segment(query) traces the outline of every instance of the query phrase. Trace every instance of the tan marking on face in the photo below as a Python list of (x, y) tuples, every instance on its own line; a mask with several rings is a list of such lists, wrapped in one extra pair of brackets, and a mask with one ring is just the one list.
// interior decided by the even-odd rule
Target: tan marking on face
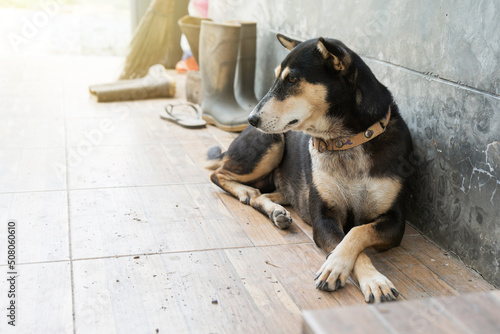
[(278, 77), (281, 71), (281, 64), (277, 66), (274, 71), (275, 73), (275, 78), (279, 78)]
[[(262, 131), (270, 133), (281, 133), (290, 130), (303, 131), (313, 136), (327, 139), (332, 137), (335, 133), (338, 137), (350, 135), (350, 133), (345, 129), (341, 120), (326, 116), (329, 106), (326, 100), (328, 93), (326, 87), (320, 84), (313, 84), (303, 81), (299, 81), (294, 95), (289, 97), (282, 101), (272, 97), (259, 111), (261, 122), (259, 127)], [(288, 73), (287, 68), (282, 71), (282, 78)], [(292, 125), (287, 125), (294, 120), (298, 120), (298, 122)]]
[(285, 80), (288, 75), (289, 75), (290, 71), (291, 70), (287, 67), (282, 71), (281, 76), (281, 80)]

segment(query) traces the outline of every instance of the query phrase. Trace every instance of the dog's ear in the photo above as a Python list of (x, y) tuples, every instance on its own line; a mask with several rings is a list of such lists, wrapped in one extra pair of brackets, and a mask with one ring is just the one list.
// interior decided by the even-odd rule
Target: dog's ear
[(334, 43), (329, 43), (320, 37), (317, 43), (317, 48), (319, 52), (326, 61), (330, 62), (334, 69), (335, 70), (340, 72), (345, 73), (350, 65), (351, 59), (349, 55), (345, 49), (338, 45)]
[(291, 51), (291, 50), (299, 44), (302, 42), (291, 38), (278, 33), (277, 36), (277, 38), (282, 45), (287, 49)]

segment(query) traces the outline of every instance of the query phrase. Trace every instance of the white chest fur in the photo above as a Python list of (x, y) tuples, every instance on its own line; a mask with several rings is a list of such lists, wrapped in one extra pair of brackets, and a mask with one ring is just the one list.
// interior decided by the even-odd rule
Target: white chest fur
[(329, 151), (321, 153), (314, 148), (311, 141), (309, 149), (311, 155), (313, 182), (323, 201), (342, 218), (346, 219), (348, 211), (353, 211), (356, 221), (367, 221), (375, 219), (390, 209), (402, 187), (401, 181), (397, 179), (388, 177), (370, 177), (371, 159), (365, 152), (362, 146), (343, 151)]

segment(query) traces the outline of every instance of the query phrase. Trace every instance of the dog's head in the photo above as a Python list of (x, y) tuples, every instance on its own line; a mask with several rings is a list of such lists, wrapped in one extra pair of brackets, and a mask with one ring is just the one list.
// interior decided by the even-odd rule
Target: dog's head
[[(283, 46), (291, 51), (276, 70), (276, 79), (270, 90), (254, 109), (248, 118), (250, 124), (267, 133), (282, 133), (290, 130), (303, 131), (313, 136), (320, 137), (342, 136), (349, 135), (358, 126), (350, 126), (357, 123), (356, 106), (362, 98), (361, 93), (357, 88), (358, 65), (359, 61), (365, 66), (361, 59), (341, 42), (333, 39), (312, 39), (304, 42), (300, 42), (279, 34), (278, 39)], [(372, 117), (368, 117), (367, 124), (372, 121)], [(359, 124), (360, 128), (365, 125)]]

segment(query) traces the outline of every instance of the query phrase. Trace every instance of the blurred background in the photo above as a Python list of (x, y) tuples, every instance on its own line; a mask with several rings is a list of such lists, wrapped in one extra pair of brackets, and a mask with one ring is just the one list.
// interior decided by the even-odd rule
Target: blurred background
[(26, 55), (87, 55), (110, 56), (124, 56), (130, 39), (133, 22), (131, 18), (131, 2), (119, 0), (0, 0), (0, 56)]

